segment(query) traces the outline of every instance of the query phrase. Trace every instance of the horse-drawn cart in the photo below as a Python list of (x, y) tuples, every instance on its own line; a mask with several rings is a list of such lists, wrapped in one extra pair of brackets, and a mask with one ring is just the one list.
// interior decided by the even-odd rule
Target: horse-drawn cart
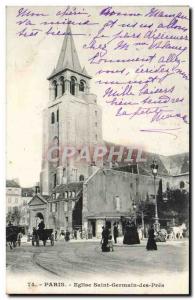
[(50, 240), (51, 246), (54, 246), (54, 236), (53, 229), (42, 229), (44, 230), (37, 229), (39, 230), (35, 230), (33, 231), (32, 240), (32, 246), (37, 245), (35, 246), (39, 246), (40, 239), (42, 242), (43, 240), (43, 245), (46, 246), (47, 239), (48, 240)]
[(13, 247), (16, 247), (18, 241), (18, 244), (20, 247), (21, 241), (20, 239), (18, 240), (19, 233), (20, 233), (24, 234), (25, 232), (24, 231), (24, 227), (20, 226), (15, 226), (11, 225), (13, 226), (7, 226), (6, 229), (6, 241), (10, 247), (10, 249), (13, 249)]

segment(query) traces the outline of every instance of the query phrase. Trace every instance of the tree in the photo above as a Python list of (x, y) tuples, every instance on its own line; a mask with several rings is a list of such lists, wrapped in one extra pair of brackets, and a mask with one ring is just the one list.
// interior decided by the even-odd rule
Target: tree
[(163, 219), (164, 218), (174, 220), (175, 218), (176, 222), (176, 223), (180, 224), (184, 222), (188, 224), (189, 216), (189, 193), (185, 190), (183, 188), (183, 184), (181, 189), (173, 189), (167, 188), (167, 191), (160, 196), (158, 196), (158, 205), (159, 217)]
[(138, 221), (139, 223), (143, 222), (142, 218), (144, 217), (144, 219), (145, 223), (149, 223), (148, 224), (153, 222), (155, 211), (155, 207), (154, 203), (150, 201), (148, 194), (147, 197), (145, 201), (143, 200), (139, 201), (137, 207), (137, 215)]

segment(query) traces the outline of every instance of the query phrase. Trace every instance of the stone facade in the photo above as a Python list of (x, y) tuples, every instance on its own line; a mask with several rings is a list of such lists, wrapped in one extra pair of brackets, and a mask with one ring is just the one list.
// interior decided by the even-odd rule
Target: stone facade
[[(64, 183), (78, 181), (81, 175), (88, 178), (88, 163), (84, 160), (80, 160), (75, 157), (69, 157), (65, 154), (66, 148), (71, 146), (79, 152), (85, 146), (91, 147), (94, 145), (102, 144), (102, 112), (100, 107), (97, 103), (97, 99), (96, 95), (90, 93), (89, 86), (91, 77), (86, 72), (86, 70), (81, 68), (77, 55), (73, 39), (71, 35), (66, 35), (63, 43), (62, 48), (57, 65), (57, 69), (54, 70), (49, 78), (50, 92), (50, 99), (47, 107), (43, 113), (43, 147), (41, 180), (41, 193), (44, 195), (49, 195), (55, 186)], [(103, 163), (99, 161), (98, 163), (100, 167)]]
[[(93, 236), (101, 237), (102, 227), (107, 223), (112, 229), (114, 222), (119, 222), (120, 231), (122, 231), (121, 225), (121, 220), (123, 217), (127, 218), (131, 218), (133, 214), (133, 203), (138, 203), (139, 200), (146, 200), (147, 196), (154, 199), (154, 185), (153, 178), (148, 176), (133, 174), (126, 172), (122, 172), (110, 169), (99, 169), (87, 180), (84, 182), (83, 195), (83, 220), (82, 218), (83, 228), (87, 231), (91, 231)], [(159, 179), (158, 177), (155, 182), (158, 188)]]
[(13, 209), (17, 207), (18, 208), (20, 208), (22, 204), (21, 193), (22, 190), (19, 184), (19, 183), (14, 180), (6, 180), (6, 213), (11, 212), (13, 212)]

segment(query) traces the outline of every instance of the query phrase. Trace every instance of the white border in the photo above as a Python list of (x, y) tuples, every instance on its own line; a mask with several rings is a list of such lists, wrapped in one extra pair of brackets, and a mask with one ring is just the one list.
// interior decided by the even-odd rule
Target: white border
[[(60, 0), (56, 1), (48, 0), (19, 1), (13, 0), (1, 0), (0, 3), (0, 155), (0, 192), (1, 190), (0, 199), (1, 202), (0, 207), (0, 299), (8, 299), (8, 297), (5, 293), (5, 242), (4, 244), (5, 236), (5, 182), (6, 178), (5, 167), (5, 154), (6, 150), (5, 137), (6, 133), (5, 125), (6, 95), (5, 91), (6, 71), (6, 17), (5, 19), (6, 6), (29, 6), (31, 5), (36, 6), (53, 5), (57, 6), (78, 5), (94, 5), (98, 6), (113, 5), (111, 6), (117, 5), (119, 6), (124, 5), (128, 6), (139, 5), (148, 6), (150, 5), (155, 6), (159, 5), (163, 6), (169, 5), (173, 6), (174, 5), (180, 6), (185, 5), (189, 5), (193, 10), (195, 6), (195, 0), (187, 0), (189, 1), (181, 0), (164, 1), (158, 0), (159, 1), (133, 0), (130, 1), (126, 0), (99, 0), (93, 2), (89, 0), (82, 1), (78, 0), (71, 0), (64, 1)], [(28, 299), (28, 296), (22, 297), (18, 296), (17, 299)], [(192, 290), (194, 286), (194, 276), (192, 276)], [(194, 58), (192, 52), (192, 68), (193, 70)], [(195, 216), (194, 211), (195, 206), (193, 203), (193, 210), (192, 215)], [(192, 41), (194, 38), (194, 29), (192, 32)], [(193, 78), (193, 80), (191, 84), (193, 88), (195, 83)], [(53, 296), (49, 299), (57, 299), (57, 296)], [(195, 105), (193, 105), (193, 117), (194, 115), (194, 109)], [(192, 232), (194, 232), (194, 226), (192, 226)], [(39, 295), (36, 299), (42, 299)], [(74, 297), (65, 297), (71, 299)], [(192, 183), (194, 187), (194, 179)], [(193, 264), (192, 269), (194, 269), (194, 263)], [(194, 133), (193, 135), (193, 142), (194, 140)], [(153, 299), (159, 297), (152, 297)], [(192, 238), (195, 236), (192, 234)], [(191, 201), (193, 202), (193, 198)]]

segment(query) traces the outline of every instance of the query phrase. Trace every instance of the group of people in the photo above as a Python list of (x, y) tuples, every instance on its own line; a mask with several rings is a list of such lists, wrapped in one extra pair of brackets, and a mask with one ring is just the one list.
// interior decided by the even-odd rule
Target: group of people
[[(112, 235), (111, 229), (107, 225), (102, 227), (102, 237), (101, 242), (102, 248), (102, 252), (105, 252), (114, 251), (114, 247), (113, 240), (114, 237), (114, 243), (117, 244), (117, 239), (119, 235), (118, 223), (115, 222), (113, 225), (113, 237)], [(125, 226), (124, 231), (124, 233), (123, 244), (130, 245), (136, 244), (140, 244), (140, 240), (137, 228), (134, 222), (130, 222), (128, 221)], [(148, 232), (148, 239), (146, 247), (147, 250), (157, 250), (157, 247), (155, 239), (155, 232), (153, 228), (153, 226), (152, 225)], [(38, 226), (38, 230), (35, 229), (37, 228), (33, 228), (33, 235), (37, 235), (39, 231), (40, 231), (44, 230), (45, 226), (43, 219), (39, 224)], [(64, 235), (65, 242), (70, 240), (70, 232), (67, 228), (66, 232), (60, 234)], [(74, 230), (74, 238), (77, 239), (77, 232), (78, 231)], [(57, 238), (57, 231), (55, 231), (55, 241)]]
[[(124, 232), (123, 244), (130, 245), (136, 244), (140, 244), (140, 241), (137, 228), (134, 222), (127, 222), (125, 227)], [(107, 252), (114, 251), (114, 247), (113, 245), (111, 229), (107, 226), (103, 226), (102, 229), (102, 238), (101, 242), (102, 252)], [(148, 239), (146, 247), (147, 250), (157, 250), (157, 247), (155, 239), (155, 232), (153, 228), (153, 226), (152, 225), (148, 232)], [(113, 235), (115, 244), (117, 243), (117, 239), (119, 234), (118, 225), (119, 224), (114, 223), (113, 231)]]

